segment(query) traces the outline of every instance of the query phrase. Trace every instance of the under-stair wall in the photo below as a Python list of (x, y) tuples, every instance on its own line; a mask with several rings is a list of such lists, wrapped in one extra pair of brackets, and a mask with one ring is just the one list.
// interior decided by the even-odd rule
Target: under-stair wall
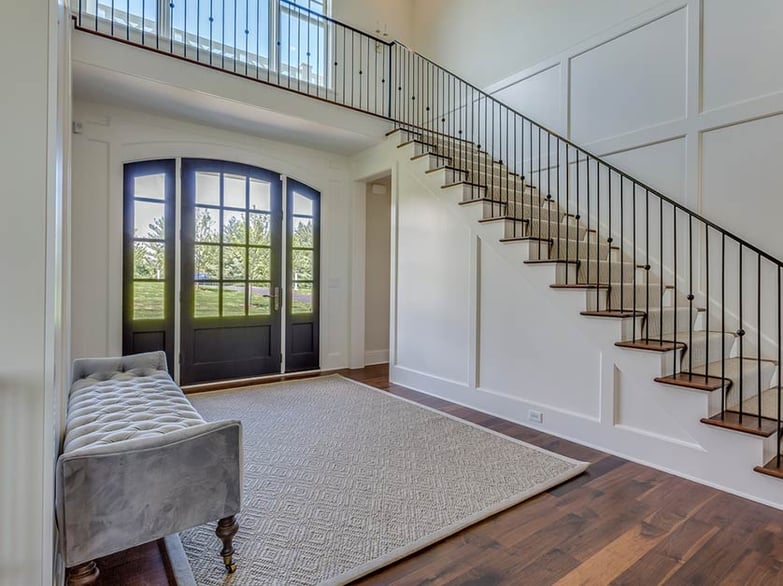
[(717, 428), (700, 422), (721, 409), (720, 395), (654, 382), (671, 370), (674, 352), (647, 352), (618, 347), (615, 343), (627, 336), (634, 319), (616, 320), (579, 315), (592, 303), (590, 291), (551, 288), (562, 276), (562, 268), (551, 264), (524, 264), (538, 255), (537, 244), (530, 241), (500, 242), (506, 235), (503, 221), (484, 221), (488, 214), (486, 201), (466, 203), (465, 185), (443, 188), (448, 179), (446, 169), (428, 173), (427, 157), (417, 157), (415, 142), (400, 147), (402, 131), (391, 135), (386, 143), (355, 157), (354, 175), (358, 178), (393, 168), (393, 299), (391, 377), (395, 382), (602, 449), (783, 508), (779, 480), (754, 472), (776, 453), (776, 435), (764, 437)]

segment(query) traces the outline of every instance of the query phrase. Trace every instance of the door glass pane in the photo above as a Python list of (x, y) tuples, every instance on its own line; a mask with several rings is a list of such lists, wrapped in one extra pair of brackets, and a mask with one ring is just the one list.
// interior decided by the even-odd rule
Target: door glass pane
[(250, 283), (250, 298), (249, 315), (271, 315), (271, 300), (269, 297), (270, 283)]
[(249, 251), (249, 279), (254, 280), (271, 280), (271, 249), (265, 248), (251, 248)]
[(313, 252), (305, 250), (292, 250), (292, 279), (296, 281), (299, 280), (313, 280)]
[(219, 206), (220, 204), (220, 175), (217, 173), (203, 172), (196, 172), (196, 189), (195, 199), (196, 203)]
[(313, 312), (312, 283), (303, 283), (293, 282), (292, 287), (291, 313), (296, 314), (308, 314)]
[(219, 211), (211, 208), (196, 207), (195, 212), (195, 242), (219, 242)]
[(150, 175), (134, 177), (134, 197), (140, 197), (163, 200), (165, 199), (165, 174), (162, 173)]
[(245, 306), (245, 298), (246, 284), (223, 284), (223, 316), (242, 316), (246, 315)]
[(133, 247), (133, 279), (157, 279), (162, 280), (165, 276), (165, 247), (164, 243), (141, 242), (134, 242)]
[(293, 220), (292, 247), (313, 248), (313, 220), (310, 218), (303, 218), (295, 217)]
[(269, 246), (271, 243), (270, 214), (266, 213), (249, 213), (249, 244), (256, 245), (262, 245)]
[(165, 319), (165, 282), (133, 282), (133, 320), (159, 319)]
[(311, 199), (295, 192), (293, 199), (293, 212), (295, 215), (308, 216), (313, 216), (313, 203)]
[(247, 179), (243, 176), (229, 175), (224, 175), (224, 201), (223, 206), (246, 209), (246, 193), (245, 188)]
[(209, 280), (220, 280), (220, 275), (219, 269), (220, 263), (220, 246), (216, 245), (195, 245), (194, 250), (194, 278), (196, 281)]
[(271, 199), (270, 201), (271, 193), (270, 184), (256, 179), (250, 179), (250, 188), (249, 192), (250, 202), (250, 209), (260, 211), (271, 211)]
[(165, 207), (163, 202), (159, 203), (154, 203), (142, 201), (134, 201), (134, 238), (165, 239)]
[(245, 244), (246, 240), (246, 218), (247, 214), (242, 212), (223, 211), (223, 242), (234, 244)]
[(219, 317), (219, 284), (205, 282), (203, 283), (196, 283), (194, 287), (194, 318), (213, 317)]
[(246, 249), (243, 247), (223, 247), (223, 280), (246, 280)]

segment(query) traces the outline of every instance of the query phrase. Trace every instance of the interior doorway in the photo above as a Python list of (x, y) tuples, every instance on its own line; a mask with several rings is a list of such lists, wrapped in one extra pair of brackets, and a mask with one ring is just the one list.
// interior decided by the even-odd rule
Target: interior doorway
[(366, 183), (365, 230), (365, 304), (364, 361), (365, 365), (389, 363), (390, 329), (391, 254), (391, 175)]

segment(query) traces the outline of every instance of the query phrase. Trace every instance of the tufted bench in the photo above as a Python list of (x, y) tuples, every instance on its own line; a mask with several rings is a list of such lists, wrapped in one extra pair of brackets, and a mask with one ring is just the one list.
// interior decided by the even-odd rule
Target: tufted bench
[(223, 543), (221, 554), (228, 572), (234, 571), (232, 538), (239, 528), (234, 517), (239, 511), (241, 500), (241, 424), (237, 421), (205, 422), (168, 374), (164, 352), (152, 352), (127, 357), (75, 360), (73, 368), (72, 385), (69, 395), (64, 444), (57, 466), (56, 505), (61, 548), (69, 571), (69, 584), (77, 585), (96, 583), (98, 572), (93, 559), (133, 547), (219, 518), (216, 533)]

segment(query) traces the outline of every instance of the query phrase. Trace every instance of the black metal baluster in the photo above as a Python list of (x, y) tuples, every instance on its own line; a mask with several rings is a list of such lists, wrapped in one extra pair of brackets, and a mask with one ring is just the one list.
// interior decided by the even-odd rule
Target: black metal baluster
[(359, 63), (358, 67), (359, 83), (358, 106), (360, 110), (362, 107), (362, 101), (363, 95), (362, 97), (363, 84), (362, 80), (364, 63), (363, 65), (363, 55), (361, 49), (359, 51)]
[[(674, 284), (673, 327), (674, 338), (676, 339), (678, 316), (677, 310), (678, 308), (677, 291), (678, 287), (677, 254), (677, 244), (678, 240), (677, 225), (677, 210), (676, 206), (672, 205), (673, 217), (673, 280)], [(674, 369), (673, 376), (676, 376), (677, 365), (676, 367), (676, 357), (672, 364)], [(689, 371), (688, 379), (691, 380), (692, 375)]]
[[(620, 305), (619, 309), (622, 313), (626, 308), (625, 303), (625, 289), (622, 276), (625, 262), (624, 248), (625, 244), (624, 233), (625, 229), (624, 200), (624, 188), (625, 178), (622, 174), (618, 174), (619, 182), (619, 186), (620, 226), (620, 259), (619, 263), (620, 281)], [(633, 337), (635, 340), (636, 334), (636, 323), (634, 320), (634, 332)], [(610, 285), (609, 293), (611, 296), (611, 278), (609, 281)]]
[[(538, 205), (535, 207), (538, 207), (538, 241), (541, 242), (541, 191), (544, 187), (544, 183), (541, 179), (541, 127), (538, 125), (538, 138), (536, 141), (536, 146), (538, 149)], [(531, 194), (530, 199), (530, 203), (533, 204), (533, 197)], [(566, 280), (568, 277), (568, 273), (566, 270)], [(531, 205), (531, 211), (533, 208)]]
[[(721, 235), (721, 323), (721, 332), (725, 334), (726, 330), (725, 291), (725, 255), (726, 235), (724, 231)], [(725, 380), (725, 363), (726, 357), (725, 346), (721, 346), (721, 381)], [(725, 389), (721, 388), (721, 420), (725, 419), (726, 403), (726, 394)], [(709, 371), (705, 369), (707, 376), (709, 376)]]
[[(600, 263), (601, 259), (600, 250), (601, 237), (600, 230), (601, 206), (601, 184), (600, 161), (596, 160), (596, 231), (594, 240), (596, 272), (600, 275)], [(599, 292), (597, 289), (595, 296), (595, 311), (599, 311)], [(588, 251), (588, 260), (590, 255)]]
[(579, 266), (580, 258), (580, 240), (581, 224), (580, 226), (581, 218), (580, 209), (581, 205), (580, 200), (581, 200), (580, 185), (580, 152), (577, 148), (576, 153), (576, 213), (574, 217), (575, 221), (576, 238), (575, 262), (577, 267)]
[[(612, 185), (612, 171), (611, 167), (607, 167), (608, 191), (608, 235), (607, 239), (608, 251), (608, 257), (607, 278), (609, 283), (611, 283), (612, 269), (612, 244), (613, 240), (612, 235), (612, 210), (613, 206)], [(613, 298), (610, 288), (607, 293), (607, 310), (612, 312), (613, 306)], [(600, 295), (600, 290), (596, 290), (596, 299), (598, 299)], [(633, 327), (636, 327), (634, 320)]]
[[(663, 199), (659, 199), (659, 226), (660, 230), (659, 241), (659, 293), (660, 297), (659, 320), (659, 344), (663, 346), (663, 326), (664, 304), (664, 244), (664, 226), (663, 203)], [(676, 363), (677, 358), (677, 354), (675, 351), (673, 359)]]
[[(694, 299), (693, 276), (694, 271), (693, 266), (693, 240), (692, 236), (693, 218), (689, 214), (688, 221), (689, 259), (689, 293), (687, 298), (689, 303), (689, 319), (688, 342), (688, 371), (693, 374), (693, 354), (692, 350), (693, 346), (693, 303)], [(675, 329), (675, 343), (677, 332)], [(709, 362), (707, 356), (707, 363)]]
[(761, 284), (762, 280), (761, 273), (761, 255), (757, 254), (757, 344), (757, 397), (758, 419), (758, 426), (761, 427), (762, 415), (762, 381), (761, 377), (762, 347), (762, 297)]
[[(546, 199), (547, 203), (547, 239), (550, 244), (552, 240), (551, 227), (552, 220), (551, 215), (551, 172), (552, 168), (551, 161), (551, 134), (548, 132), (547, 141), (547, 195)], [(531, 222), (536, 221), (541, 222), (542, 216), (541, 204), (540, 199), (542, 191), (539, 188), (539, 202), (537, 216), (532, 213), (534, 207), (531, 205)], [(541, 243), (539, 239), (539, 252)], [(566, 272), (568, 271), (568, 267), (566, 265)]]
[(776, 465), (779, 469), (781, 465), (781, 443), (780, 432), (782, 423), (781, 416), (781, 395), (783, 392), (783, 362), (782, 358), (783, 348), (783, 340), (781, 324), (783, 323), (783, 315), (781, 315), (783, 308), (783, 302), (781, 286), (781, 273), (783, 273), (783, 267), (778, 266), (776, 271), (777, 273), (777, 351), (778, 373), (777, 400), (777, 425), (776, 430), (778, 431)]
[[(710, 292), (710, 263), (709, 240), (709, 226), (705, 224), (705, 279), (706, 283), (705, 324), (705, 345), (706, 363), (709, 364), (710, 351), (710, 305), (711, 301)], [(708, 372), (705, 367), (705, 385), (708, 381)], [(721, 336), (720, 340), (721, 348), (723, 344), (723, 339)]]
[[(585, 255), (587, 267), (586, 281), (589, 283), (591, 278), (590, 256), (591, 234), (591, 194), (590, 171), (590, 159), (585, 153), (586, 177), (586, 186), (585, 191), (586, 195), (587, 215), (586, 248)], [(601, 279), (600, 272), (600, 267), (596, 263), (595, 272), (596, 283), (600, 283)], [(577, 271), (579, 270), (579, 266), (577, 263)], [(597, 225), (596, 227), (596, 235), (597, 233)]]
[[(631, 267), (632, 271), (632, 310), (631, 308), (632, 321), (636, 322), (637, 298), (637, 242), (636, 238), (637, 226), (636, 201), (637, 185), (635, 181), (631, 184), (632, 190), (632, 263)], [(624, 277), (625, 263), (621, 264), (621, 275), (620, 280), (621, 284), (624, 288), (625, 279)], [(633, 327), (633, 341), (636, 342), (636, 327)]]
[(649, 327), (650, 305), (649, 301), (650, 295), (650, 272), (651, 268), (650, 261), (650, 233), (649, 202), (650, 196), (649, 189), (645, 189), (645, 274), (645, 306), (644, 329), (645, 327), (644, 338), (645, 342), (649, 344)]
[[(562, 250), (563, 242), (561, 236), (562, 213), (561, 200), (562, 173), (560, 164), (561, 158), (562, 141), (558, 137), (557, 142), (556, 156), (557, 174), (556, 184), (557, 190), (557, 245), (556, 249), (550, 241), (548, 251), (556, 250), (556, 260), (562, 257)], [(540, 253), (541, 249), (541, 240), (538, 241), (539, 254), (539, 258), (541, 257)], [(531, 189), (531, 206), (532, 204), (532, 187)], [(532, 168), (529, 175), (532, 176)], [(566, 251), (568, 244), (566, 240)], [(532, 159), (532, 150), (531, 157)], [(540, 189), (539, 194), (540, 197)]]
[(741, 242), (739, 244), (739, 306), (738, 310), (739, 318), (739, 328), (737, 332), (739, 339), (739, 403), (740, 407), (739, 422), (741, 426), (743, 419), (742, 407), (744, 400), (744, 383), (743, 379), (744, 369), (744, 347), (743, 310), (743, 246)]
[[(569, 144), (565, 142), (565, 201), (566, 207), (565, 222), (566, 246), (565, 265), (568, 266), (570, 257), (570, 175)], [(569, 283), (567, 272), (566, 275), (566, 284)]]

